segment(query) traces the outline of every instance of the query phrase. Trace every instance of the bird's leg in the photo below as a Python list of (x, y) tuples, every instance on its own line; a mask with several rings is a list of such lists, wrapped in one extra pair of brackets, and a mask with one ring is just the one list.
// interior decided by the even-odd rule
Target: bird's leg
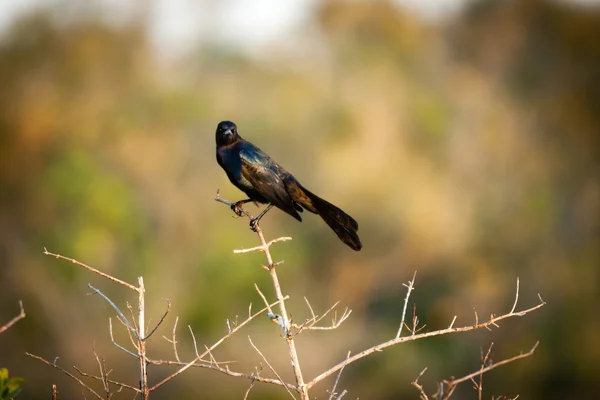
[(273, 207), (273, 204), (268, 204), (264, 210), (256, 217), (251, 219), (250, 222), (250, 227), (252, 231), (256, 232), (258, 223), (263, 216)]
[(231, 205), (231, 208), (234, 213), (240, 217), (242, 216), (242, 212), (241, 209), (243, 204), (254, 201), (250, 199), (245, 199), (236, 202)]

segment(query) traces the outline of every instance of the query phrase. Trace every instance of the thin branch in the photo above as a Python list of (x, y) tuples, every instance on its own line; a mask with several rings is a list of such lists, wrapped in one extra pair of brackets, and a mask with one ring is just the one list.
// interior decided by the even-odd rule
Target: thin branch
[[(340, 399), (343, 395), (344, 394), (340, 394), (337, 398), (335, 397), (336, 393), (336, 388), (339, 382), (341, 375), (343, 371), (344, 367), (342, 367), (339, 371), (331, 391), (330, 394), (329, 400), (333, 400)], [(346, 358), (347, 360), (350, 356), (351, 352), (349, 351)]]
[(114, 277), (98, 270), (78, 261), (74, 259), (57, 254), (48, 252), (45, 247), (43, 254), (55, 257), (56, 258), (65, 260), (71, 262), (105, 278), (114, 282), (122, 285), (136, 292), (138, 292), (139, 289), (135, 286), (131, 284)]
[[(109, 398), (111, 394), (110, 393), (106, 371), (104, 360), (101, 361), (97, 354), (95, 350), (95, 344), (93, 348), (93, 353), (98, 364), (102, 380), (101, 378), (104, 387), (107, 398)], [(74, 368), (77, 370), (75, 367)]]
[(248, 396), (251, 390), (254, 386), (256, 382), (256, 380), (252, 380), (244, 396), (244, 400), (247, 400), (248, 398)]
[[(296, 386), (290, 383), (282, 382), (280, 380), (272, 378), (264, 378), (256, 374), (251, 374), (233, 371), (227, 366), (223, 367), (207, 362), (205, 363), (195, 362), (191, 365), (187, 362), (179, 362), (168, 360), (155, 360), (149, 359), (149, 364), (160, 365), (180, 366), (184, 367), (189, 365), (189, 367), (211, 369), (229, 376), (247, 379), (253, 381), (280, 386), (284, 386), (292, 390), (297, 390)], [(222, 365), (222, 362), (218, 363)]]
[[(185, 363), (165, 362), (158, 360), (154, 360), (147, 358), (147, 362), (153, 364), (182, 365), (180, 369), (174, 372), (150, 388), (150, 393), (159, 387), (191, 367), (197, 366), (210, 368), (235, 376), (242, 376), (251, 379), (261, 380), (256, 377), (251, 375), (238, 373), (234, 375), (229, 372), (228, 368), (199, 365), (195, 363), (204, 358), (207, 354), (207, 352), (204, 353), (198, 354), (192, 361)], [(209, 347), (209, 351), (213, 351), (217, 347), (224, 341), (238, 331), (256, 317), (266, 311), (267, 307), (264, 308), (255, 313), (239, 324), (235, 327), (226, 335)], [(276, 305), (280, 302), (288, 298), (287, 295), (285, 298), (271, 304), (270, 306)]]
[(23, 304), (21, 300), (19, 300), (20, 311), (18, 315), (12, 319), (0, 328), (0, 333), (4, 332), (10, 328), (16, 323), (27, 316), (24, 310)]
[(426, 366), (417, 377), (411, 384), (419, 390), (420, 394), (420, 396), (419, 396), (421, 400), (429, 400), (428, 397), (424, 391), (423, 387), (422, 385), (418, 383), (418, 381), (424, 374), (427, 370)]
[(313, 310), (310, 304), (306, 298), (305, 298), (312, 316), (310, 319), (306, 320), (303, 324), (299, 325), (292, 323), (291, 327), (298, 330), (293, 335), (297, 335), (304, 330), (321, 330), (321, 331), (337, 329), (350, 315), (353, 311), (346, 308), (344, 312), (339, 320), (337, 318), (337, 310), (334, 314), (334, 318), (332, 320), (332, 324), (328, 326), (316, 326), (320, 321), (339, 305), (339, 302), (337, 302), (326, 311), (323, 315), (319, 316), (315, 315)]
[[(128, 389), (138, 393), (140, 392), (140, 389), (121, 382), (116, 381), (109, 379), (103, 374), (102, 376), (98, 376), (91, 374), (83, 372), (82, 370), (75, 366), (72, 367), (77, 371), (77, 372), (83, 376), (102, 381), (105, 381), (112, 384), (119, 386), (119, 387)], [(105, 391), (106, 389), (108, 393), (108, 391), (105, 386)]]
[(112, 320), (113, 319), (109, 318), (109, 331), (111, 340), (114, 345), (121, 350), (127, 353), (136, 358), (138, 358), (140, 357), (136, 354), (125, 348), (117, 343), (114, 338), (113, 333), (112, 324)]
[(365, 350), (346, 360), (340, 363), (316, 377), (306, 385), (308, 389), (324, 379), (328, 376), (336, 372), (341, 368), (348, 364), (356, 361), (382, 349), (404, 342), (422, 339), (424, 338), (474, 330), (496, 326), (498, 321), (517, 316), (522, 316), (538, 309), (547, 304), (543, 302), (535, 306), (518, 312), (510, 312), (506, 314), (498, 316), (491, 316), (489, 320), (485, 322), (476, 324), (462, 327), (451, 327), (444, 329), (414, 335), (405, 337), (399, 337), (377, 345)]
[(121, 311), (111, 299), (104, 294), (99, 290), (94, 287), (90, 284), (88, 284), (89, 289), (90, 288), (97, 294), (104, 298), (113, 308), (117, 313), (121, 320), (127, 328), (137, 336), (137, 334), (136, 329), (133, 328), (130, 323)]
[(279, 242), (288, 241), (293, 239), (290, 237), (279, 237), (281, 238), (274, 239), (270, 241), (264, 245), (258, 246), (251, 248), (245, 249), (233, 250), (234, 253), (237, 254), (245, 253), (255, 251), (264, 251), (268, 248), (273, 244)]
[(145, 289), (143, 277), (139, 276), (138, 279), (138, 324), (137, 328), (138, 348), (140, 375), (140, 386), (142, 398), (144, 400), (148, 398), (150, 392), (148, 384), (148, 380), (147, 367), (148, 365), (146, 353), (146, 344), (145, 311)]
[(534, 353), (536, 349), (539, 344), (538, 340), (533, 347), (526, 353), (522, 353), (508, 359), (500, 361), (479, 370), (463, 377), (458, 379), (455, 379), (450, 383), (455, 386), (470, 379), (479, 375), (487, 372), (498, 367), (517, 360), (529, 357)]
[(415, 270), (412, 280), (410, 280), (408, 285), (404, 284), (405, 287), (407, 287), (407, 293), (404, 302), (401, 320), (399, 328), (397, 333), (396, 338), (399, 338), (401, 335), (402, 329), (405, 323), (405, 318), (407, 307), (408, 302), (412, 291), (413, 291), (414, 287), (414, 284), (416, 277), (417, 270), (416, 272)]
[(172, 342), (173, 346), (175, 357), (178, 362), (180, 362), (180, 358), (178, 353), (176, 335), (176, 330), (178, 322), (178, 317), (176, 317), (173, 327), (172, 336), (172, 340), (170, 340), (163, 336), (166, 340)]
[(255, 289), (258, 293), (262, 299), (266, 306), (269, 314), (273, 314), (271, 307), (268, 302), (265, 296), (259, 288), (257, 284), (255, 283), (254, 285)]
[[(477, 386), (478, 396), (478, 400), (482, 400), (482, 385), (484, 372), (484, 368), (487, 366), (489, 361), (491, 361), (490, 358), (491, 351), (494, 343), (492, 342), (489, 347), (484, 358), (483, 358), (479, 376), (479, 382)], [(471, 380), (474, 381), (473, 377)]]
[(39, 356), (26, 352), (25, 354), (46, 364), (55, 368), (71, 378), (77, 382), (81, 387), (86, 389), (98, 399), (103, 400), (103, 397), (96, 392), (81, 380), (72, 374), (68, 371), (54, 363), (51, 362)]
[[(255, 350), (261, 357), (267, 365), (279, 380), (280, 382), (284, 382), (280, 375), (277, 372), (262, 353), (254, 344), (251, 339), (248, 335), (248, 339), (251, 345)], [(297, 399), (287, 386), (284, 386), (286, 390), (290, 395), (293, 399)]]
[(516, 291), (515, 300), (513, 304), (511, 311), (512, 314), (516, 308), (518, 302), (519, 294), (519, 277), (517, 277)]
[(171, 307), (171, 303), (169, 299), (166, 299), (167, 303), (167, 307), (166, 310), (158, 322), (154, 327), (144, 338), (144, 340), (146, 340), (152, 336), (158, 328), (164, 321), (169, 312)]
[[(290, 322), (276, 271), (275, 267), (278, 263), (274, 263), (269, 250), (270, 245), (277, 241), (288, 240), (280, 238), (267, 243), (265, 239), (261, 228), (258, 223), (253, 227), (260, 241), (261, 246), (267, 262), (266, 266), (271, 277), (279, 305), (280, 311), (281, 323), (285, 339), (288, 346), (288, 352), (296, 381), (298, 390), (303, 400), (309, 400), (307, 388), (304, 381), (293, 336), (290, 333)], [(218, 190), (214, 200), (228, 205), (231, 207), (235, 204), (220, 198)], [(242, 208), (238, 207), (239, 211), (252, 220), (252, 215)]]

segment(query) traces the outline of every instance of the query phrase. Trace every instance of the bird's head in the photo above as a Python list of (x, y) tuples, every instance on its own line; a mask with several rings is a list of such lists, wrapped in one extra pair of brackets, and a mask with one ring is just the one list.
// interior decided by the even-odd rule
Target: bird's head
[(217, 146), (223, 146), (228, 145), (233, 143), (239, 139), (239, 137), (236, 124), (230, 121), (223, 121), (218, 124), (216, 131), (216, 142)]

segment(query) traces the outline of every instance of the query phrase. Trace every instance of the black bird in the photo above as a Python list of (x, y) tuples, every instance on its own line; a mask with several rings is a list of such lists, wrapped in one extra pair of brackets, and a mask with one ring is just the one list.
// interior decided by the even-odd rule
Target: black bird
[(264, 203), (268, 205), (257, 217), (251, 220), (250, 225), (253, 230), (261, 217), (274, 206), (284, 211), (299, 221), (303, 221), (299, 213), (305, 209), (320, 216), (333, 230), (341, 240), (351, 248), (357, 251), (361, 249), (362, 245), (357, 234), (358, 224), (354, 219), (339, 208), (312, 193), (302, 186), (296, 178), (279, 165), (260, 149), (251, 143), (243, 139), (238, 133), (236, 124), (229, 121), (223, 121), (218, 124), (216, 131), (216, 155), (218, 163), (225, 171), (230, 181), (247, 195), (250, 199), (240, 200), (231, 207), (236, 213), (240, 214), (238, 207), (247, 202)]

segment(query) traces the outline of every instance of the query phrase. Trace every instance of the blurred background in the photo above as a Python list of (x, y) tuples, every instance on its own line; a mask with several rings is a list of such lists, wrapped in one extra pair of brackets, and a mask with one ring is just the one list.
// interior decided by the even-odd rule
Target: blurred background
[[(363, 250), (358, 254), (345, 247), (318, 217), (306, 214), (302, 225), (281, 212), (270, 212), (261, 224), (268, 238), (290, 235), (295, 240), (274, 246), (273, 257), (286, 260), (278, 271), (293, 317), (299, 322), (310, 316), (302, 297), (306, 295), (318, 314), (337, 301), (354, 313), (338, 331), (302, 334), (297, 341), (307, 380), (353, 353), (396, 335), (407, 281), (418, 271), (413, 301), (427, 330), (445, 328), (457, 314), (456, 326), (474, 323), (473, 306), (482, 317), (511, 310), (517, 276), (521, 281), (520, 309), (538, 304), (537, 292), (549, 305), (528, 316), (503, 322), (499, 328), (431, 339), (389, 348), (345, 369), (340, 384), (352, 398), (390, 399), (419, 397), (410, 384), (424, 367), (430, 368), (420, 382), (433, 394), (436, 381), (478, 370), (481, 350), (494, 341), (493, 360), (500, 361), (541, 342), (533, 357), (495, 370), (484, 378), (484, 398), (505, 395), (550, 399), (585, 398), (597, 390), (600, 324), (599, 302), (600, 222), (600, 6), (596, 1), (504, 0), (460, 1), (205, 1), (8, 1), (0, 2), (0, 320), (1, 324), (17, 314), (21, 298), (28, 317), (0, 336), (0, 366), (25, 379), (21, 399), (49, 398), (53, 382), (58, 385), (59, 398), (80, 398), (81, 391), (67, 376), (24, 355), (25, 351), (96, 373), (93, 346), (112, 371), (111, 377), (137, 386), (137, 364), (109, 343), (108, 320), (115, 312), (98, 296), (88, 296), (90, 282), (123, 307), (136, 299), (122, 288), (69, 263), (42, 255), (44, 247), (133, 283), (142, 274), (146, 281), (148, 315), (157, 322), (169, 297), (173, 306), (163, 328), (149, 344), (151, 358), (175, 358), (162, 335), (170, 336), (175, 316), (179, 316), (180, 353), (187, 360), (194, 354), (186, 325), (192, 326), (200, 345), (213, 343), (226, 332), (225, 320), (246, 315), (249, 303), (262, 304), (252, 286), (255, 281), (272, 300), (274, 296), (259, 253), (235, 255), (231, 250), (258, 244), (245, 219), (234, 219), (230, 210), (213, 200), (217, 189), (229, 201), (243, 198), (214, 160), (214, 129), (221, 119), (236, 121), (241, 135), (257, 144), (313, 191), (343, 208), (359, 221)], [(248, 334), (282, 375), (292, 381), (286, 349), (276, 325), (259, 318), (215, 353), (220, 360), (239, 360), (232, 369), (250, 371), (261, 361), (246, 341)], [(157, 391), (154, 398), (242, 398), (249, 382), (205, 370), (192, 370)], [(281, 389), (258, 384), (249, 398), (276, 399), (286, 396)], [(171, 370), (151, 366), (150, 382), (156, 382)], [(474, 399), (475, 393), (467, 382), (454, 396)], [(333, 382), (329, 379), (311, 394), (323, 398)], [(126, 345), (127, 335), (119, 329), (116, 339)]]

